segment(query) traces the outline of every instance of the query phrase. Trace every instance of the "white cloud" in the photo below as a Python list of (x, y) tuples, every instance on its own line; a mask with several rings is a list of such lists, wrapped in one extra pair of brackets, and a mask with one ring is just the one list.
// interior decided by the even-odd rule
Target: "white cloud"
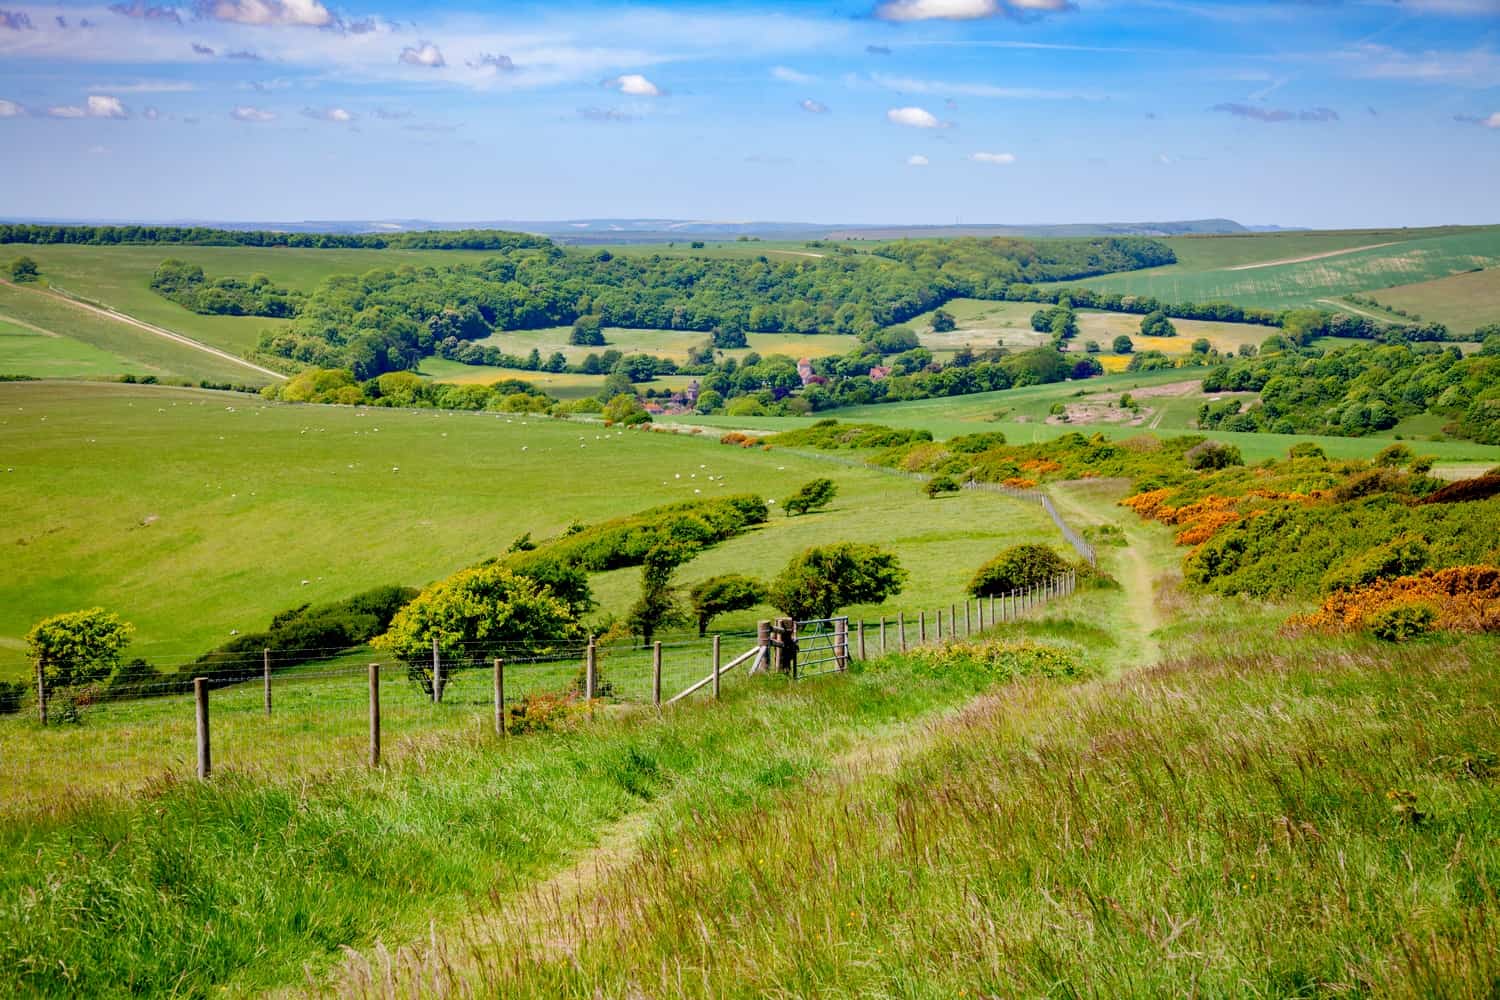
[(907, 158), (907, 165), (911, 167), (925, 167), (930, 165), (930, 161), (925, 155), (919, 154), (915, 154)]
[(275, 120), (277, 116), (274, 112), (247, 105), (241, 105), (234, 108), (230, 113), (230, 117), (237, 121), (261, 123)]
[(1001, 16), (1024, 17), (1073, 9), (1072, 0), (887, 0), (876, 6), (874, 13), (877, 18), (897, 22), (909, 22), (933, 20), (965, 21)]
[(87, 99), (86, 111), (89, 117), (116, 119), (122, 119), (128, 117), (128, 113), (118, 97), (102, 95), (90, 95)]
[(1454, 115), (1453, 119), (1459, 123), (1478, 126), (1493, 129), (1500, 129), (1500, 112), (1495, 112), (1486, 117), (1463, 114)]
[(1482, 121), (1482, 125), (1487, 128), (1496, 129), (1500, 129), (1500, 111), (1490, 115)]
[(98, 91), (107, 91), (115, 93), (182, 93), (196, 91), (196, 85), (187, 81), (163, 80), (142, 80), (132, 83), (110, 83), (94, 84), (90, 89)]
[(902, 107), (889, 109), (886, 116), (891, 123), (904, 126), (920, 128), (937, 128), (943, 125), (931, 112), (919, 107)]
[(198, 7), (199, 13), (217, 20), (234, 23), (260, 26), (281, 25), (323, 27), (331, 24), (335, 18), (319, 0), (202, 0)]
[(829, 109), (826, 105), (818, 101), (811, 99), (805, 99), (798, 103), (804, 111), (815, 114), (823, 114), (828, 113)]
[(1344, 67), (1349, 75), (1363, 79), (1398, 80), (1431, 83), (1443, 83), (1484, 88), (1500, 86), (1500, 53), (1488, 48), (1478, 47), (1464, 51), (1427, 50), (1419, 52), (1409, 52), (1374, 43), (1365, 43), (1330, 53), (1316, 53), (1309, 57), (1321, 62), (1331, 58), (1334, 64)]
[(419, 41), (417, 46), (408, 46), (403, 48), (398, 58), (401, 63), (432, 68), (440, 68), (445, 66), (446, 62), (440, 49), (434, 44), (428, 41)]
[(64, 119), (77, 119), (86, 117), (87, 113), (84, 108), (77, 106), (61, 105), (63, 106), (52, 106), (47, 109), (47, 115), (50, 117)]
[(10, 100), (0, 99), (0, 118), (8, 118), (21, 117), (25, 115), (25, 108), (21, 105)]
[(605, 81), (605, 86), (620, 90), (624, 95), (642, 97), (654, 97), (659, 96), (663, 93), (654, 83), (641, 74), (625, 74)]
[(320, 109), (308, 107), (301, 111), (302, 116), (315, 120), (338, 123), (349, 123), (355, 121), (356, 117), (352, 112), (340, 107), (332, 106)]
[(1016, 162), (1016, 158), (1014, 154), (1007, 152), (977, 152), (969, 154), (970, 161), (992, 165), (1010, 165)]
[(778, 65), (771, 69), (770, 74), (773, 79), (783, 82), (802, 84), (808, 84), (816, 81), (816, 77), (810, 75), (785, 66)]

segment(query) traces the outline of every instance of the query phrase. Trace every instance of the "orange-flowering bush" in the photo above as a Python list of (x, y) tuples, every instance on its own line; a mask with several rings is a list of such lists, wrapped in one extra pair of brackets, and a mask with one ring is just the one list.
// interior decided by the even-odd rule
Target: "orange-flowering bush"
[(1042, 475), (1059, 471), (1063, 468), (1061, 463), (1048, 459), (1030, 459), (1020, 463), (1020, 468)]
[(1003, 485), (1016, 489), (1034, 489), (1038, 484), (1036, 480), (1017, 476), (1007, 478), (1003, 481)]
[(1221, 528), (1240, 521), (1240, 514), (1229, 510), (1207, 511), (1188, 521), (1177, 520), (1176, 523), (1185, 525), (1175, 538), (1176, 544), (1184, 546), (1194, 546), (1208, 540)]
[(1145, 519), (1155, 519), (1159, 510), (1171, 491), (1165, 488), (1138, 493), (1119, 502), (1129, 508)]
[(1500, 568), (1492, 565), (1471, 565), (1432, 570), (1388, 580), (1381, 580), (1357, 588), (1339, 591), (1327, 597), (1316, 611), (1289, 619), (1286, 626), (1291, 631), (1351, 632), (1364, 630), (1396, 609), (1426, 607), (1433, 611), (1432, 626), (1437, 629), (1464, 632), (1500, 632)]
[(726, 433), (720, 437), (719, 443), (726, 445), (735, 445), (746, 448), (751, 447), (758, 443), (758, 438), (735, 431)]

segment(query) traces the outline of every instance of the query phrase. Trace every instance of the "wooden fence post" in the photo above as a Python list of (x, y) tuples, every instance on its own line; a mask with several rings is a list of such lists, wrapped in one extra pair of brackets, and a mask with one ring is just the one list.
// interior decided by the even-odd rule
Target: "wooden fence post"
[[(973, 631), (971, 617), (970, 601), (966, 597), (965, 604), (965, 636), (971, 636)], [(982, 619), (981, 621), (981, 629), (982, 627)]]
[(898, 641), (899, 651), (903, 653), (907, 651), (907, 642), (904, 616), (904, 612), (898, 612), (898, 618), (897, 622), (898, 628)]
[(997, 623), (996, 618), (996, 597), (992, 594), (989, 599), (990, 624), (993, 628)]
[(493, 666), (494, 727), (498, 735), (508, 736), (508, 726), (506, 718), (504, 687), (504, 674), (503, 659), (495, 658)]
[(653, 704), (659, 711), (661, 704), (662, 662), (662, 645), (660, 641), (654, 641), (652, 649), (652, 690)]
[(594, 639), (590, 637), (586, 652), (585, 677), (585, 696), (591, 710), (595, 696), (596, 680), (596, 647)]
[(714, 700), (719, 700), (720, 696), (721, 641), (721, 635), (715, 634), (713, 638), (712, 649), (713, 695)]
[(443, 683), (441, 669), (441, 663), (437, 636), (432, 637), (432, 664), (433, 668), (432, 687), (432, 700), (435, 704), (441, 701)]
[(949, 612), (949, 632), (950, 638), (958, 638), (958, 623), (956, 611), (956, 603), (950, 603)]
[(263, 654), (264, 696), (264, 713), (269, 717), (272, 713), (271, 657), (269, 649), (264, 649)]
[(782, 622), (783, 656), (783, 670), (789, 670), (793, 680), (799, 679), (798, 646), (797, 620), (790, 618), (784, 618)]
[(862, 663), (867, 659), (865, 639), (865, 621), (862, 619), (858, 622), (857, 631), (858, 657)]
[(882, 614), (879, 625), (879, 636), (880, 650), (883, 657), (887, 652), (887, 645), (886, 622), (885, 616)]
[(195, 699), (196, 721), (197, 776), (201, 780), (207, 780), (211, 772), (211, 751), (209, 721), (209, 697), (208, 678), (198, 677), (193, 682)]
[(36, 676), (39, 718), (40, 724), (45, 727), (48, 723), (47, 712), (47, 695), (43, 665), (39, 658), (36, 669)]
[(371, 663), (368, 669), (369, 693), (369, 767), (379, 768), (381, 747), (380, 687), (379, 664)]
[(926, 644), (926, 622), (925, 611), (919, 611), (919, 634), (918, 632), (919, 644)]
[(835, 620), (834, 625), (834, 648), (836, 669), (843, 671), (847, 669), (848, 657), (848, 617), (842, 617)]
[(941, 642), (943, 638), (943, 614), (940, 607), (935, 613), (935, 637), (937, 641)]

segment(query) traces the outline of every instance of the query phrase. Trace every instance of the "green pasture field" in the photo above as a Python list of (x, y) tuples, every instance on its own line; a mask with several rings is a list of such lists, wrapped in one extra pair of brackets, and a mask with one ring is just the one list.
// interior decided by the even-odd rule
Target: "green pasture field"
[[(703, 331), (640, 329), (604, 327), (606, 343), (603, 347), (581, 347), (568, 344), (572, 328), (567, 325), (536, 330), (503, 331), (477, 342), (484, 346), (494, 346), (512, 355), (525, 355), (535, 348), (545, 358), (560, 350), (570, 363), (580, 363), (589, 355), (612, 349), (628, 354), (642, 353), (671, 359), (680, 363), (686, 362), (689, 350), (701, 346), (709, 340), (710, 334)], [(854, 338), (847, 335), (755, 334), (747, 334), (748, 348), (720, 352), (725, 356), (739, 359), (752, 352), (765, 356), (779, 354), (794, 358), (812, 358), (845, 353), (855, 345)]]
[[(605, 429), (601, 424), (508, 415), (272, 404), (251, 396), (157, 387), (71, 383), (12, 383), (0, 385), (0, 506), (8, 513), (0, 543), (10, 555), (0, 585), (0, 677), (26, 676), (23, 635), (36, 620), (54, 613), (100, 604), (138, 626), (133, 654), (173, 667), (241, 632), (265, 627), (274, 613), (301, 604), (327, 602), (389, 582), (419, 586), (503, 551), (517, 536), (550, 537), (577, 520), (591, 523), (667, 502), (749, 491), (780, 500), (811, 478), (828, 475), (840, 484), (841, 495), (828, 513), (790, 519), (775, 513), (770, 525), (686, 565), (677, 576), (684, 584), (729, 569), (772, 577), (797, 550), (820, 541), (885, 540), (912, 573), (911, 585), (893, 607), (936, 606), (958, 599), (971, 571), (1006, 543), (1056, 534), (1035, 507), (980, 493), (929, 501), (915, 483), (807, 458), (720, 446), (714, 437)], [(597, 578), (603, 613), (622, 614), (637, 594), (629, 572)], [(753, 623), (752, 611), (722, 623), (725, 628)]]
[(130, 364), (118, 356), (83, 342), (8, 321), (0, 314), (0, 373), (38, 377), (67, 377), (123, 374), (131, 370)]
[[(1329, 249), (1318, 250), (1310, 237), (1196, 237), (1167, 240), (1181, 256), (1178, 264), (1063, 283), (1125, 294), (1153, 296), (1167, 302), (1229, 301), (1241, 305), (1274, 309), (1301, 306), (1350, 309), (1339, 297), (1444, 277), (1500, 263), (1500, 227), (1431, 231), (1373, 231), (1362, 234), (1334, 234)], [(1350, 252), (1295, 263), (1296, 258), (1331, 252), (1337, 242)], [(1242, 241), (1223, 251), (1214, 249), (1218, 240)], [(1237, 270), (1252, 263), (1269, 265)]]
[(22, 253), (36, 260), (46, 282), (81, 297), (238, 355), (252, 352), (262, 331), (282, 327), (288, 321), (269, 318), (199, 315), (158, 295), (148, 284), (156, 268), (164, 259), (177, 258), (202, 266), (208, 276), (246, 278), (263, 272), (277, 285), (309, 292), (329, 276), (411, 264), (418, 266), (443, 266), (486, 257), (493, 253), (466, 251), (355, 250), (245, 247), (20, 245), (0, 244), (0, 261)]
[[(719, 430), (786, 430), (807, 425), (813, 419), (832, 416), (840, 420), (927, 429), (939, 439), (991, 430), (1002, 431), (1013, 444), (1049, 440), (1066, 433), (1102, 434), (1110, 438), (1127, 437), (1147, 431), (1163, 435), (1198, 434), (1236, 444), (1248, 462), (1282, 456), (1298, 441), (1314, 441), (1333, 457), (1368, 457), (1392, 442), (1399, 428), (1384, 435), (1358, 438), (1318, 436), (1234, 433), (1216, 430), (1199, 432), (1187, 426), (1204, 396), (1187, 397), (1169, 404), (1158, 426), (1128, 426), (1106, 423), (1046, 423), (1046, 418), (1054, 402), (1066, 404), (1086, 395), (1122, 393), (1145, 387), (1202, 379), (1194, 371), (1174, 371), (1107, 375), (1082, 382), (1065, 382), (969, 395), (845, 408), (808, 417), (761, 417), (693, 416), (690, 422)], [(1446, 462), (1500, 463), (1500, 448), (1460, 441), (1422, 442), (1413, 446)]]
[[(14, 324), (37, 328), (119, 358), (122, 363), (114, 371), (140, 375), (174, 376), (240, 384), (261, 385), (272, 379), (251, 369), (120, 321), (104, 317), (34, 288), (0, 284), (0, 315)], [(6, 372), (11, 374), (86, 375), (88, 363), (75, 367), (32, 372)]]
[[(596, 395), (602, 388), (607, 376), (572, 373), (553, 373), (484, 365), (471, 365), (436, 357), (423, 359), (417, 374), (445, 383), (489, 385), (501, 380), (520, 380), (528, 382), (555, 398), (567, 400)], [(643, 392), (649, 389), (683, 390), (696, 376), (676, 375), (659, 377), (648, 383), (637, 383), (638, 391)]]
[[(1444, 323), (1452, 331), (1469, 331), (1488, 324), (1500, 323), (1500, 267), (1490, 267), (1485, 269), (1433, 280), (1383, 289), (1369, 296), (1384, 306), (1400, 308), (1428, 320)], [(1404, 321), (1399, 317), (1392, 317), (1395, 322)]]

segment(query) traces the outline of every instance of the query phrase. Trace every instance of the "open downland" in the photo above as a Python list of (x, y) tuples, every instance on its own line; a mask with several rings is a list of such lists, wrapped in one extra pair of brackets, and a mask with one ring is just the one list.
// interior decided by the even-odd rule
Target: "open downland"
[[(780, 500), (812, 477), (833, 477), (842, 491), (831, 512), (795, 519), (774, 515), (770, 526), (701, 557), (678, 572), (683, 583), (732, 569), (770, 577), (798, 550), (815, 542), (842, 539), (886, 540), (913, 575), (898, 607), (937, 606), (958, 600), (971, 571), (1006, 543), (1053, 533), (1049, 522), (1031, 506), (977, 493), (932, 502), (915, 483), (790, 455), (719, 446), (712, 437), (609, 431), (600, 425), (487, 414), (268, 404), (257, 397), (154, 387), (49, 383), (0, 383), (0, 504), (7, 512), (0, 544), (8, 554), (0, 588), (0, 677), (25, 676), (20, 639), (34, 622), (52, 613), (103, 604), (138, 625), (136, 654), (168, 667), (186, 661), (240, 631), (264, 628), (273, 613), (307, 602), (332, 601), (386, 582), (420, 585), (499, 553), (524, 532), (543, 539), (578, 521), (591, 522), (697, 496), (750, 491)], [(627, 573), (598, 581), (605, 611), (621, 613), (635, 596), (639, 577)], [(722, 623), (727, 628), (756, 620), (749, 611)]]
[[(120, 373), (177, 377), (243, 385), (262, 385), (275, 380), (239, 362), (166, 337), (119, 318), (114, 318), (39, 288), (22, 287), (0, 281), (0, 313), (15, 324), (85, 344), (120, 360), (120, 365), (108, 374)], [(71, 368), (62, 373), (54, 367), (31, 371), (14, 370), (0, 366), (2, 373), (46, 375), (56, 374), (85, 375), (91, 372)]]
[(129, 362), (116, 355), (83, 342), (56, 334), (31, 325), (19, 323), (0, 313), (0, 373), (38, 377), (60, 377), (118, 375), (132, 370)]
[[(1312, 237), (1285, 237), (1285, 242), (1260, 244), (1261, 237), (1192, 237), (1167, 240), (1179, 253), (1179, 264), (1064, 283), (1124, 294), (1151, 296), (1169, 303), (1225, 301), (1271, 309), (1317, 305), (1318, 300), (1450, 276), (1481, 267), (1500, 265), (1500, 226), (1451, 230), (1420, 230), (1334, 234), (1322, 248)], [(1265, 267), (1229, 271), (1233, 265), (1267, 262)], [(1272, 263), (1282, 258), (1312, 257), (1297, 263)], [(1336, 256), (1320, 256), (1331, 250), (1342, 251)], [(1249, 239), (1250, 243), (1216, 243)], [(1386, 245), (1359, 250), (1377, 243)]]
[[(1392, 287), (1373, 292), (1369, 296), (1384, 306), (1402, 309), (1423, 319), (1444, 323), (1453, 332), (1467, 332), (1486, 325), (1500, 323), (1500, 267), (1489, 267), (1485, 269), (1430, 281)], [(1400, 317), (1392, 317), (1396, 321), (1402, 321)]]

